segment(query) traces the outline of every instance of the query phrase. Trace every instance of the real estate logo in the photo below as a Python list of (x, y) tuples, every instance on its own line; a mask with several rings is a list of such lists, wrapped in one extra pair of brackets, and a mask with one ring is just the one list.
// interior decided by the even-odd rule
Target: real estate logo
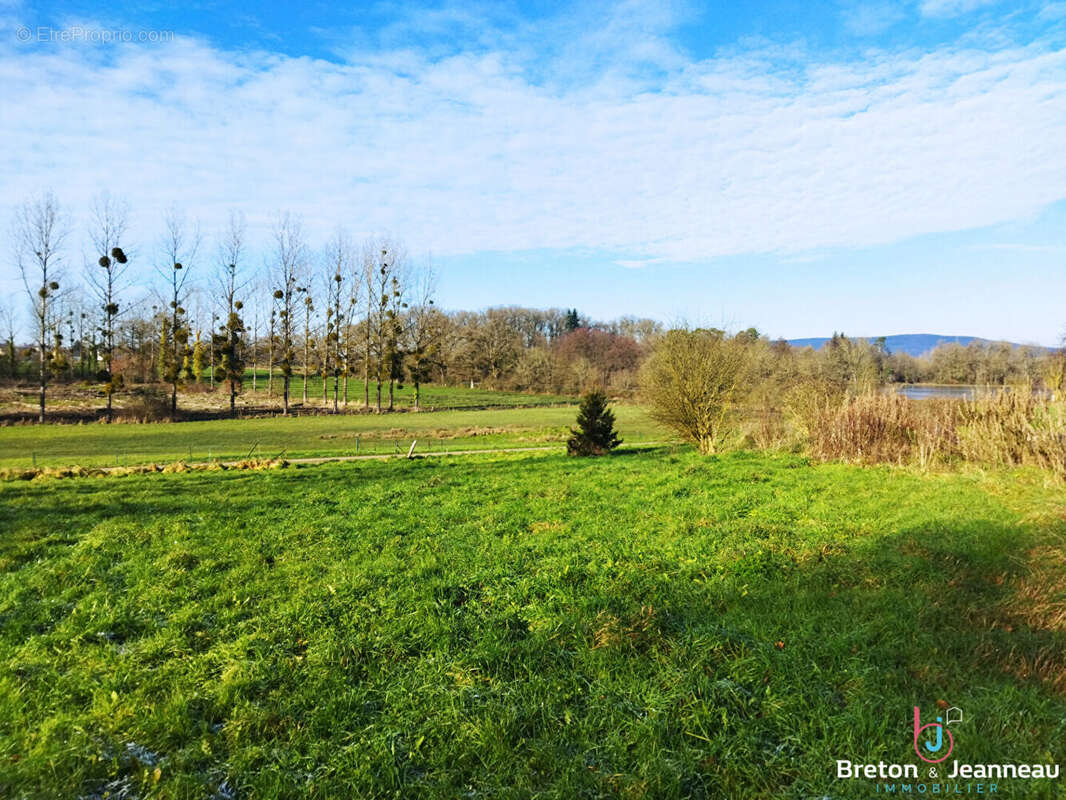
[[(921, 725), (920, 708), (916, 705), (913, 709), (914, 715), (914, 722), (913, 743), (916, 754), (924, 761), (931, 764), (939, 763), (947, 759), (954, 749), (954, 740), (951, 733), (944, 724), (941, 716), (936, 716), (936, 721)], [(926, 739), (920, 743), (924, 733), (927, 729), (935, 729), (935, 743)], [(947, 749), (944, 750), (944, 738), (945, 734), (947, 738)], [(928, 753), (939, 757), (928, 757), (923, 750)], [(958, 717), (961, 721), (961, 709)], [(952, 721), (949, 715), (949, 722)]]
[[(940, 710), (934, 721), (922, 723), (921, 708), (913, 706), (912, 748), (924, 764), (876, 763), (858, 763), (847, 760), (837, 760), (836, 778), (841, 779), (868, 779), (876, 781), (874, 791), (879, 794), (909, 793), (928, 794), (997, 794), (1002, 786), (999, 781), (1005, 779), (1058, 779), (1060, 770), (1058, 763), (960, 763), (957, 758), (940, 768), (955, 751), (955, 739), (948, 726), (963, 720), (963, 709), (940, 701), (938, 705)], [(923, 768), (924, 775), (919, 775), (919, 768)]]

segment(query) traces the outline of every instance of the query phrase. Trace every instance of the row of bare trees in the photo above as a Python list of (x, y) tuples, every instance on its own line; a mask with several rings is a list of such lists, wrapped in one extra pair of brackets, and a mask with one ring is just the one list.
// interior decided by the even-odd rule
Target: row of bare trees
[[(113, 396), (138, 384), (165, 385), (169, 415), (177, 414), (180, 390), (198, 383), (225, 385), (231, 415), (250, 375), (252, 391), (278, 392), (284, 414), (292, 408), (294, 385), (302, 389), (302, 404), (307, 406), (312, 378), (321, 378), (321, 404), (337, 410), (350, 403), (349, 382), (358, 383), (364, 409), (382, 411), (395, 408), (397, 387), (410, 382), (416, 409), (421, 406), (423, 385), (429, 382), (546, 392), (574, 392), (598, 385), (631, 390), (644, 346), (660, 327), (652, 320), (628, 318), (595, 324), (572, 309), (494, 308), (478, 312), (443, 312), (436, 304), (434, 270), (414, 264), (401, 242), (380, 237), (357, 244), (346, 230), (338, 229), (319, 251), (312, 248), (299, 218), (287, 212), (275, 217), (261, 265), (251, 264), (244, 216), (232, 211), (212, 247), (206, 247), (199, 225), (173, 207), (162, 215), (162, 236), (154, 247), (141, 250), (129, 245), (129, 208), (117, 197), (104, 192), (92, 202), (81, 270), (72, 269), (71, 220), (52, 193), (22, 204), (15, 220), (15, 259), (33, 307), (34, 377), (39, 389), (39, 419), (45, 418), (49, 382), (59, 379), (82, 380), (103, 387), (106, 419), (113, 418)], [(27, 354), (17, 352), (15, 314), (0, 314), (8, 333), (1, 374), (26, 377)]]
[[(108, 421), (113, 416), (113, 398), (137, 372), (144, 384), (154, 379), (168, 386), (170, 414), (177, 413), (179, 389), (204, 375), (227, 386), (231, 414), (250, 367), (255, 385), (264, 349), (270, 392), (279, 374), (283, 411), (290, 412), (292, 380), (300, 363), (303, 374), (303, 403), (308, 403), (308, 377), (322, 376), (324, 398), (332, 378), (334, 410), (348, 401), (348, 381), (361, 366), (365, 407), (371, 408), (370, 382), (376, 383), (373, 403), (377, 410), (395, 405), (394, 386), (409, 373), (417, 387), (425, 380), (440, 326), (433, 295), (435, 286), (431, 269), (415, 270), (402, 246), (380, 238), (357, 247), (347, 232), (339, 229), (320, 254), (312, 252), (299, 219), (288, 213), (279, 214), (272, 228), (272, 249), (261, 269), (251, 269), (247, 252), (245, 219), (234, 211), (218, 239), (214, 265), (205, 256), (200, 228), (174, 208), (163, 216), (163, 237), (152, 253), (136, 253), (127, 243), (129, 206), (105, 192), (93, 200), (81, 270), (72, 270), (71, 219), (54, 194), (48, 193), (20, 205), (12, 227), (13, 260), (21, 277), (31, 312), (34, 377), (38, 387), (38, 419), (46, 420), (48, 388), (52, 380), (77, 377), (102, 384)], [(17, 353), (18, 314), (6, 303), (1, 316), (7, 335), (3, 371), (16, 378), (28, 355)], [(245, 317), (251, 303), (251, 325)]]

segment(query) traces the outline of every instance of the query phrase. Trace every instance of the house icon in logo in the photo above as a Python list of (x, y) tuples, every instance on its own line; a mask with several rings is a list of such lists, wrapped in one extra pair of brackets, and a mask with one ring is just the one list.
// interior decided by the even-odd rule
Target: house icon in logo
[(948, 708), (945, 714), (945, 720), (947, 725), (950, 725), (956, 722), (961, 722), (963, 719), (963, 712), (961, 708), (953, 706)]

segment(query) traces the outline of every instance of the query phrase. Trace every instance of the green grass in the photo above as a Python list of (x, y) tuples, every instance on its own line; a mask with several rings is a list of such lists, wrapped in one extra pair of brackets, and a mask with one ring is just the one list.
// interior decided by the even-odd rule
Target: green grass
[[(238, 459), (253, 453), (264, 458), (282, 455), (288, 458), (407, 452), (413, 438), (420, 440), (415, 452), (563, 445), (576, 416), (576, 406), (551, 407), (431, 412), (387, 415), (330, 415), (171, 423), (0, 427), (0, 469), (36, 466), (99, 466), (183, 460)], [(628, 444), (667, 440), (673, 437), (650, 420), (642, 409), (633, 405), (616, 407), (617, 427)]]
[[(1065, 495), (1036, 471), (924, 475), (901, 469), (809, 464), (798, 457), (743, 454), (704, 459), (688, 452), (642, 451), (586, 461), (549, 454), (351, 463), (260, 472), (200, 473), (1, 484), (0, 500), (0, 797), (100, 797), (106, 787), (140, 797), (669, 798), (873, 797), (873, 782), (834, 780), (834, 760), (910, 763), (912, 705), (931, 717), (939, 698), (964, 708), (967, 719), (953, 728), (958, 758), (973, 763), (1062, 761), (1066, 730), (1066, 638), (1062, 626)], [(1000, 795), (1056, 798), (1056, 783), (1001, 780)]]
[[(474, 408), (495, 408), (550, 405), (575, 402), (574, 396), (505, 391), (431, 384), (421, 386), (420, 406), (427, 410)], [(248, 369), (243, 385), (242, 400), (264, 402), (267, 398), (267, 370), (259, 369), (256, 392), (252, 392), (252, 372)], [(414, 407), (414, 386), (407, 382), (403, 387), (394, 389), (394, 402), (397, 409), (408, 409)], [(322, 398), (322, 377), (313, 375), (307, 379), (309, 404), (320, 405)], [(349, 380), (349, 404), (361, 405), (364, 399), (363, 382), (357, 378)], [(301, 403), (303, 394), (303, 377), (298, 371), (291, 379), (290, 402)], [(281, 403), (282, 380), (280, 375), (275, 371), (273, 401)], [(371, 380), (370, 391), (371, 406), (376, 405), (376, 385)], [(333, 381), (330, 377), (327, 388), (328, 405), (332, 406)], [(382, 407), (388, 404), (388, 386), (382, 385)], [(343, 401), (343, 381), (338, 395)]]

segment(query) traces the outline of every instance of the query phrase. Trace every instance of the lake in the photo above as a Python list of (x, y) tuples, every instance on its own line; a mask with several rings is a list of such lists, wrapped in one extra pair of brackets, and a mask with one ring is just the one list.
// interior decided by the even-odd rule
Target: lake
[[(1008, 389), (1012, 387), (995, 387), (967, 385), (940, 385), (918, 384), (905, 384), (895, 388), (896, 392), (912, 399), (924, 399), (936, 397), (945, 397), (971, 400), (979, 394), (994, 393), (1004, 388)], [(1048, 396), (1047, 390), (1034, 390), (1035, 395)]]
[(980, 387), (969, 385), (909, 385), (901, 385), (895, 390), (899, 393), (912, 399), (925, 399), (935, 397), (944, 397), (964, 399), (973, 399)]

